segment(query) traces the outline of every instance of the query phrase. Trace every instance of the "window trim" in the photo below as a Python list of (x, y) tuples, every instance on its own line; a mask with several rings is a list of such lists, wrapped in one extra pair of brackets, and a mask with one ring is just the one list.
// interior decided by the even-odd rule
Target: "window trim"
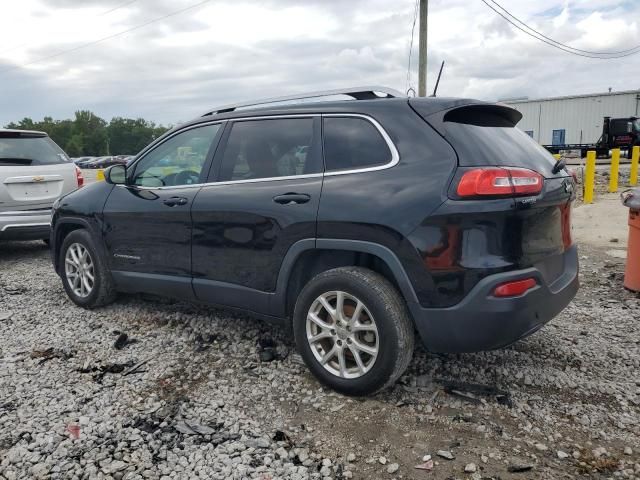
[[(305, 113), (303, 114), (285, 114), (230, 118), (222, 120), (199, 123), (176, 131), (153, 148), (148, 150), (129, 167), (133, 167), (150, 152), (176, 135), (191, 129), (214, 124), (221, 124), (224, 128), (227, 123), (231, 122), (288, 118), (314, 118), (318, 117), (322, 119), (326, 117), (352, 117), (364, 119), (372, 124), (378, 131), (386, 143), (391, 153), (391, 160), (385, 164), (369, 167), (346, 170), (333, 171), (329, 172), (325, 171), (319, 173), (251, 179), (207, 182), (202, 183), (178, 186), (148, 187), (128, 185), (116, 185), (122, 187), (150, 190), (170, 190), (190, 188), (200, 188), (206, 186), (228, 185), (293, 180), (311, 178), (320, 178), (324, 176), (333, 176), (355, 174), (383, 170), (396, 166), (400, 160), (400, 155), (390, 136), (377, 120), (367, 114), (353, 113)], [(324, 143), (324, 134), (321, 139)]]

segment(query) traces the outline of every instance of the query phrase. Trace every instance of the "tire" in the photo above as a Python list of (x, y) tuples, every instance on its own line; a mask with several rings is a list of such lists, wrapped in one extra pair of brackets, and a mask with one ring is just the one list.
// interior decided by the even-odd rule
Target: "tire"
[[(311, 280), (300, 293), (295, 306), (293, 324), (296, 347), (310, 370), (321, 383), (345, 395), (360, 396), (369, 395), (389, 387), (404, 373), (412, 358), (414, 346), (414, 329), (404, 300), (392, 284), (384, 277), (370, 270), (359, 267), (342, 267), (323, 272)], [(343, 301), (343, 316), (336, 315), (339, 294)], [(328, 358), (334, 347), (345, 353), (336, 353), (323, 364), (322, 357)], [(354, 320), (358, 304), (362, 304), (358, 322)], [(331, 307), (337, 321), (324, 305)], [(322, 320), (322, 326), (315, 320), (311, 321), (308, 317)], [(365, 350), (376, 351), (375, 357)], [(358, 350), (359, 363), (353, 350)], [(308, 337), (319, 339), (312, 343)]]
[[(111, 275), (106, 266), (104, 260), (96, 248), (90, 233), (86, 229), (73, 230), (63, 241), (59, 256), (60, 273), (66, 293), (75, 304), (86, 309), (90, 309), (110, 304), (116, 297), (116, 293)], [(68, 252), (73, 263), (73, 254), (69, 252), (71, 248), (78, 258), (78, 252), (86, 252), (92, 266), (91, 271), (94, 282), (90, 282), (91, 288), (86, 288), (81, 280), (74, 289), (71, 273), (78, 270), (78, 263), (68, 267), (66, 260)], [(82, 261), (83, 266), (89, 265), (89, 261)]]

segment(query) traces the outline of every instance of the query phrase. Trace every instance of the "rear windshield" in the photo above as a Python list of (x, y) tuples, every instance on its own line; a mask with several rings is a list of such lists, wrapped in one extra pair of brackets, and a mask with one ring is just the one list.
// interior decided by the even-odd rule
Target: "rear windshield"
[(547, 177), (555, 175), (551, 172), (556, 161), (550, 153), (529, 136), (504, 117), (489, 114), (485, 115), (445, 115), (443, 124), (445, 131), (445, 136), (455, 149), (459, 157), (459, 164), (464, 167), (487, 166), (507, 166), (528, 168), (534, 170)]
[(51, 165), (71, 162), (69, 158), (59, 146), (48, 137), (44, 136), (6, 136), (0, 134), (0, 166), (6, 166)]

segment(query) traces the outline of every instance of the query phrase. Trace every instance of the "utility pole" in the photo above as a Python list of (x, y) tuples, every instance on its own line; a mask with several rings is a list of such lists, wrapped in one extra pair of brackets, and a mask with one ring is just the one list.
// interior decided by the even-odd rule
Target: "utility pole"
[(427, 26), (428, 18), (428, 0), (420, 0), (419, 13), (420, 18), (419, 33), (419, 76), (418, 97), (426, 97), (426, 84), (427, 62), (427, 40), (428, 24)]

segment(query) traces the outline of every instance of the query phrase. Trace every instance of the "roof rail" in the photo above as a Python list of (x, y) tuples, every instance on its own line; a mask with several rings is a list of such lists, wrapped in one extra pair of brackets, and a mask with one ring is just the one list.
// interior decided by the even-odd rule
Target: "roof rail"
[[(405, 97), (402, 93), (396, 90), (380, 86), (368, 86), (366, 87), (355, 87), (351, 88), (312, 92), (288, 96), (277, 97), (234, 104), (227, 105), (215, 108), (203, 114), (203, 116), (232, 112), (239, 108), (250, 107), (254, 107), (276, 103), (307, 99), (341, 95), (349, 96), (357, 100), (361, 100), (383, 98), (390, 98)], [(375, 95), (378, 93), (384, 94), (383, 96)]]

